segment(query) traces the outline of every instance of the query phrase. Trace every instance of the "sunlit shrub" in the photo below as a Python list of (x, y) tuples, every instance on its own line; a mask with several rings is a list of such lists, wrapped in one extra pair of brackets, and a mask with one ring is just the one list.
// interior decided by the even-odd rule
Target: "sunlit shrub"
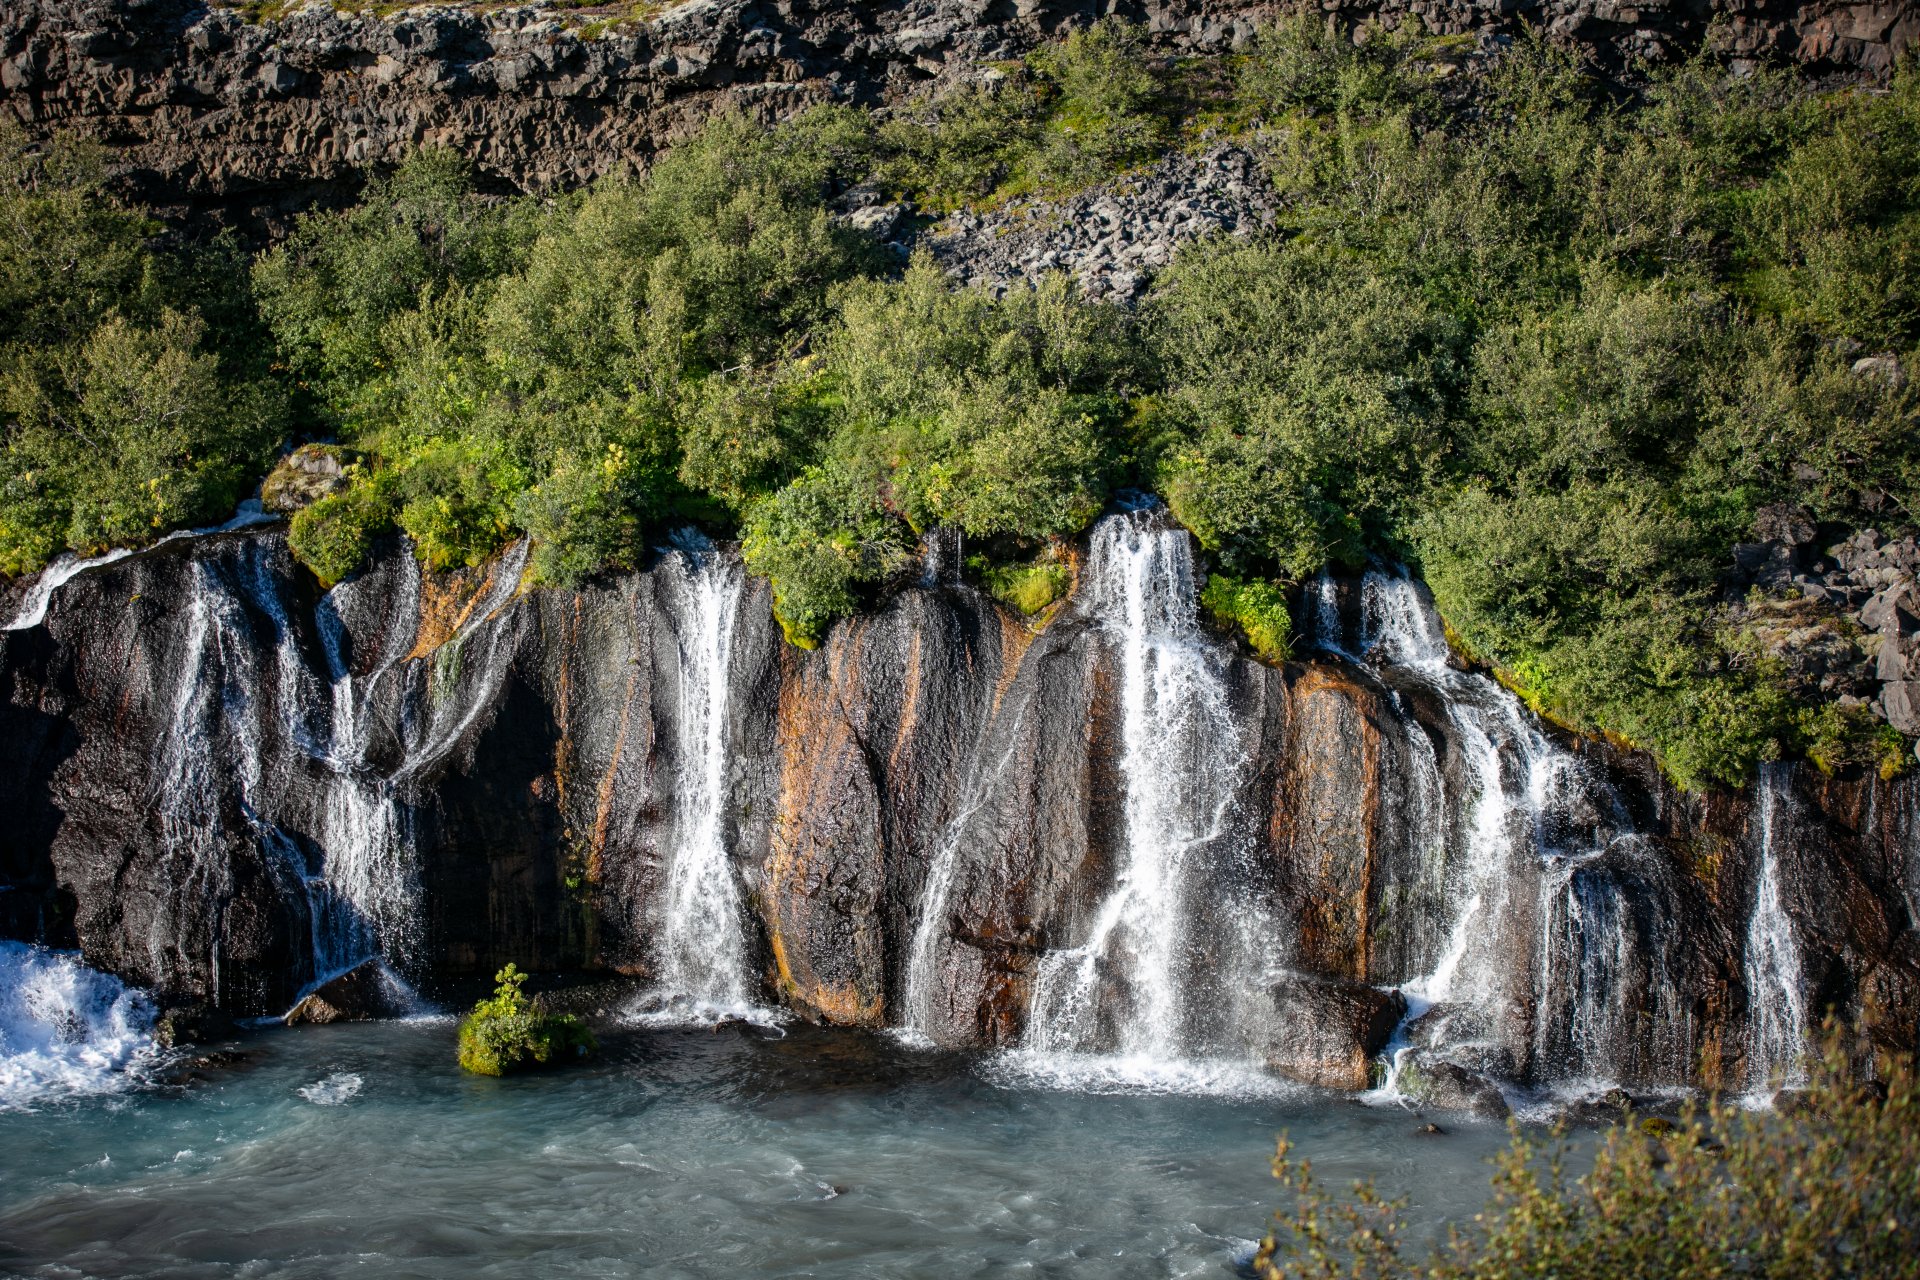
[(1831, 1030), (1806, 1088), (1775, 1112), (1748, 1110), (1728, 1101), (1688, 1109), (1677, 1123), (1627, 1119), (1600, 1143), (1590, 1173), (1571, 1176), (1572, 1151), (1563, 1129), (1542, 1138), (1515, 1123), (1510, 1148), (1496, 1159), (1490, 1205), (1429, 1259), (1415, 1261), (1402, 1253), (1399, 1216), (1405, 1202), (1384, 1199), (1366, 1182), (1344, 1197), (1323, 1187), (1284, 1136), (1272, 1166), (1289, 1197), (1252, 1263), (1262, 1280), (1360, 1280), (1425, 1277), (1429, 1280), (1731, 1280), (1735, 1277), (1848, 1277), (1854, 1280), (1902, 1280), (1912, 1275), (1914, 1242), (1920, 1230), (1920, 1086), (1910, 1057), (1879, 1055), (1868, 1083), (1856, 1078), (1858, 1056)]
[(458, 1034), (458, 1061), (463, 1070), (479, 1075), (500, 1076), (511, 1072), (556, 1065), (587, 1058), (598, 1051), (597, 1041), (581, 1019), (571, 1014), (548, 1014), (521, 992), (527, 976), (510, 963), (495, 976), (498, 985), (493, 995), (478, 1002), (469, 1016), (462, 1021)]

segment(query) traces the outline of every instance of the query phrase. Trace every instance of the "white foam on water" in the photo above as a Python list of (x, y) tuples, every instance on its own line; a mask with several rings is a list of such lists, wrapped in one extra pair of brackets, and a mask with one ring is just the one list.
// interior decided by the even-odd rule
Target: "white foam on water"
[(1114, 1095), (1177, 1095), (1242, 1099), (1295, 1097), (1307, 1092), (1305, 1087), (1275, 1077), (1253, 1063), (1228, 1060), (1164, 1058), (1145, 1054), (1101, 1054), (1019, 1049), (1003, 1052), (984, 1061), (979, 1070), (987, 1080), (1002, 1087)]
[(784, 1033), (784, 1025), (790, 1018), (784, 1010), (756, 1005), (745, 1000), (735, 1003), (717, 1003), (699, 1000), (681, 993), (652, 992), (643, 995), (623, 1014), (622, 1021), (630, 1026), (660, 1029), (711, 1029), (735, 1024)]
[(334, 1106), (343, 1105), (362, 1091), (364, 1078), (355, 1072), (336, 1072), (317, 1082), (301, 1087), (297, 1092), (309, 1103), (322, 1106)]
[(156, 1011), (147, 994), (82, 964), (75, 955), (17, 942), (0, 941), (0, 1112), (29, 1110), (75, 1098), (121, 1093), (147, 1083), (165, 1056), (152, 1035)]

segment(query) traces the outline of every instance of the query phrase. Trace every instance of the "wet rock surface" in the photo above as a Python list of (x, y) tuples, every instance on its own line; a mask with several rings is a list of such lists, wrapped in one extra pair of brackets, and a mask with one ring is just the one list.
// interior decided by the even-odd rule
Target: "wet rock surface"
[(1368, 1086), (1374, 1061), (1408, 1010), (1405, 998), (1398, 991), (1385, 991), (1364, 984), (1294, 977), (1273, 988), (1275, 1012), (1264, 1054), (1267, 1068), (1285, 1078), (1324, 1088), (1359, 1090)]
[(372, 1021), (401, 1016), (409, 1011), (377, 961), (369, 960), (325, 982), (302, 999), (281, 1018), (286, 1026), (323, 1025), (345, 1021)]
[[(844, 0), (697, 0), (666, 6), (645, 23), (605, 26), (593, 11), (569, 14), (547, 6), (413, 6), (383, 16), (343, 14), (316, 0), (264, 23), (203, 0), (17, 0), (0, 9), (0, 101), (38, 137), (67, 129), (108, 142), (133, 195), (174, 215), (216, 216), (251, 225), (275, 224), (313, 200), (344, 201), (369, 168), (391, 164), (424, 143), (468, 154), (496, 186), (526, 191), (566, 188), (647, 160), (715, 111), (738, 110), (778, 119), (824, 101), (889, 102), (1026, 50), (1110, 11), (1146, 24), (1160, 49), (1179, 54), (1230, 51), (1277, 7), (1269, 0), (916, 0), (879, 6)], [(1326, 8), (1342, 24), (1417, 14), (1435, 32), (1512, 35), (1522, 22), (1586, 45), (1604, 66), (1688, 53), (1720, 22), (1717, 41), (1737, 58), (1797, 62), (1821, 73), (1884, 75), (1920, 28), (1909, 6), (1829, 0), (1625, 8), (1606, 0), (1541, 0), (1509, 5), (1337, 1)]]
[[(428, 992), (471, 989), (505, 964), (653, 979), (680, 814), (675, 781), (692, 654), (668, 559), (570, 591), (522, 589), (523, 548), (477, 571), (426, 575), (395, 542), (363, 573), (323, 593), (272, 530), (183, 540), (77, 576), (56, 593), (44, 625), (0, 635), (0, 790), (20, 800), (0, 839), (12, 933), (77, 940), (89, 962), (163, 994), (237, 1014), (279, 1013), (338, 957), (375, 951)], [(1492, 1108), (1477, 1080), (1549, 1081), (1598, 1063), (1631, 1087), (1749, 1080), (1752, 919), (1764, 862), (1795, 940), (1807, 1008), (1864, 1013), (1881, 1043), (1912, 1046), (1920, 1020), (1920, 786), (1782, 770), (1749, 793), (1675, 794), (1644, 761), (1591, 744), (1528, 745), (1480, 676), (1331, 655), (1272, 667), (1204, 635), (1193, 637), (1236, 740), (1219, 822), (1189, 864), (1190, 966), (1196, 975), (1237, 973), (1249, 945), (1297, 978), (1196, 999), (1195, 1017), (1244, 996), (1231, 1021), (1277, 1073), (1357, 1089), (1402, 1010), (1396, 988), (1444, 968), (1464, 918), (1472, 924), (1473, 1001), (1439, 1006), (1403, 1031), (1447, 1107)], [(1022, 1044), (1042, 962), (1083, 944), (1121, 871), (1127, 836), (1126, 652), (1085, 588), (1038, 634), (970, 586), (909, 584), (808, 654), (783, 644), (764, 584), (745, 583), (726, 673), (724, 846), (743, 890), (748, 959), (761, 998), (811, 1020), (875, 1028), (911, 1021), (933, 1042), (958, 1049)], [(1489, 768), (1509, 794), (1560, 796), (1544, 809), (1502, 811), (1503, 877), (1480, 917), (1465, 905), (1495, 889), (1473, 877)], [(1096, 1004), (1120, 1012), (1137, 996), (1115, 972), (1094, 972)]]

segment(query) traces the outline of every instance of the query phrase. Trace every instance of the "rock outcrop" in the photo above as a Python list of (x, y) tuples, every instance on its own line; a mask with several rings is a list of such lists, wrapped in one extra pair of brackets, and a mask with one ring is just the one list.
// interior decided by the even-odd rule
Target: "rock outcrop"
[[(183, 539), (76, 576), (56, 593), (43, 625), (0, 634), (0, 791), (16, 801), (0, 840), (6, 932), (82, 947), (88, 962), (162, 994), (243, 1014), (280, 1013), (317, 978), (373, 954), (425, 988), (482, 978), (504, 964), (649, 976), (657, 965), (664, 877), (687, 821), (674, 787), (693, 646), (666, 561), (569, 591), (522, 589), (523, 548), (463, 574), (425, 575), (398, 543), (329, 593), (293, 563), (278, 531)], [(1734, 1083), (1750, 1078), (1752, 916), (1764, 863), (1794, 938), (1810, 1017), (1830, 1005), (1864, 1019), (1885, 1044), (1914, 1044), (1920, 1006), (1920, 784), (1777, 770), (1749, 794), (1675, 794), (1646, 761), (1583, 742), (1548, 743), (1481, 677), (1372, 656), (1262, 665), (1219, 640), (1207, 650), (1240, 750), (1218, 831), (1189, 870), (1195, 972), (1227, 972), (1246, 948), (1269, 957), (1232, 991), (1237, 1042), (1292, 1078), (1357, 1088), (1403, 1007), (1393, 989), (1457, 970), (1450, 997), (1405, 1032), (1430, 1058), (1478, 1075), (1537, 1082), (1602, 1071), (1630, 1084)], [(750, 962), (762, 995), (812, 1019), (863, 1028), (901, 1024), (920, 981), (919, 1031), (955, 1048), (1020, 1044), (1042, 960), (1080, 945), (1116, 879), (1127, 836), (1121, 656), (1112, 623), (1080, 589), (1042, 632), (959, 582), (904, 584), (870, 616), (837, 625), (811, 654), (783, 644), (764, 584), (749, 579), (738, 604), (726, 672), (724, 841), (747, 898)], [(932, 875), (951, 887), (929, 907)]]
[[(740, 110), (775, 119), (824, 101), (887, 102), (1025, 50), (1109, 11), (1146, 23), (1163, 50), (1185, 53), (1229, 50), (1278, 7), (1272, 0), (915, 0), (875, 5), (842, 0), (692, 0), (663, 7), (643, 24), (607, 26), (599, 14), (546, 7), (418, 6), (386, 16), (344, 14), (317, 0), (264, 22), (204, 0), (16, 0), (0, 9), (0, 106), (40, 137), (64, 129), (106, 141), (132, 194), (172, 215), (272, 223), (313, 202), (346, 200), (368, 168), (392, 163), (420, 144), (447, 145), (471, 157), (492, 184), (525, 192), (571, 187), (621, 167), (638, 166), (715, 111)], [(1883, 76), (1920, 30), (1913, 7), (1884, 0), (1718, 0), (1696, 5), (1621, 5), (1609, 0), (1325, 0), (1328, 17), (1346, 24), (1416, 15), (1437, 32), (1509, 36), (1523, 21), (1588, 45), (1606, 65), (1690, 51), (1709, 36), (1740, 57), (1798, 62), (1819, 73)]]
[(1168, 265), (1183, 243), (1215, 235), (1247, 236), (1272, 225), (1281, 205), (1277, 193), (1259, 170), (1257, 158), (1242, 147), (1224, 144), (1198, 156), (1172, 155), (1145, 174), (1131, 176), (1061, 201), (1024, 201), (983, 215), (962, 211), (938, 222), (921, 238), (944, 269), (957, 280), (998, 293), (1056, 270), (1071, 275), (1087, 298), (1127, 303), (1143, 295), (1154, 272)]
[(1736, 545), (1730, 618), (1786, 669), (1808, 695), (1861, 707), (1907, 736), (1920, 735), (1920, 546), (1912, 536), (1889, 540), (1873, 529), (1861, 529), (1823, 548), (1815, 523), (1796, 507), (1775, 504), (1759, 512), (1755, 541)]

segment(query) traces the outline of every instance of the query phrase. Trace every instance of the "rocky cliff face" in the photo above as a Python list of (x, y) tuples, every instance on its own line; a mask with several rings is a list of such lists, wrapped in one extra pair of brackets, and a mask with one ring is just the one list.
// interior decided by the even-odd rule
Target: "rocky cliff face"
[[(877, 5), (840, 0), (690, 0), (661, 9), (644, 25), (602, 30), (547, 7), (416, 7), (386, 18), (341, 14), (320, 0), (258, 24), (203, 0), (15, 0), (0, 10), (0, 101), (37, 136), (68, 129), (110, 143), (133, 195), (174, 215), (276, 218), (318, 199), (343, 199), (369, 166), (392, 163), (422, 143), (456, 148), (499, 185), (525, 191), (574, 186), (622, 166), (637, 166), (714, 111), (741, 110), (778, 118), (824, 100), (881, 103), (1028, 48), (1109, 11), (1145, 22), (1168, 51), (1226, 51), (1276, 7), (1271, 0), (915, 0)], [(1888, 0), (1713, 0), (1709, 3), (1623, 5), (1610, 0), (1326, 0), (1322, 7), (1342, 23), (1415, 14), (1438, 32), (1506, 35), (1524, 21), (1587, 44), (1608, 64), (1693, 50), (1719, 21), (1718, 39), (1739, 56), (1795, 61), (1821, 73), (1883, 75), (1920, 31), (1913, 7)]]
[(1269, 668), (1194, 628), (1186, 535), (1160, 534), (1167, 578), (1124, 579), (1098, 541), (1066, 610), (1038, 634), (967, 585), (922, 581), (806, 653), (783, 644), (763, 585), (735, 574), (723, 646), (695, 634), (687, 579), (702, 551), (665, 550), (649, 568), (569, 592), (520, 590), (521, 554), (461, 575), (423, 575), (397, 544), (364, 573), (323, 594), (271, 530), (181, 541), (78, 575), (58, 591), (43, 625), (0, 634), (0, 791), (15, 802), (0, 839), (0, 916), (9, 934), (80, 944), (89, 962), (159, 991), (248, 1013), (279, 1012), (317, 978), (375, 954), (418, 983), (481, 975), (509, 960), (534, 969), (599, 968), (663, 982), (690, 849), (712, 837), (739, 902), (739, 963), (753, 999), (834, 1024), (905, 1027), (938, 1044), (1108, 1051), (1136, 1044), (1248, 1056), (1292, 1077), (1355, 1088), (1396, 1023), (1414, 1062), (1538, 1084), (1598, 1075), (1640, 1084), (1743, 1083), (1782, 1063), (1767, 1009), (1792, 1013), (1797, 1037), (1830, 1005), (1866, 1019), (1885, 1042), (1913, 1046), (1920, 1009), (1920, 785), (1776, 770), (1748, 794), (1675, 795), (1642, 760), (1548, 736), (1490, 681), (1450, 665), (1417, 585), (1375, 575), (1310, 591), (1312, 658)]

